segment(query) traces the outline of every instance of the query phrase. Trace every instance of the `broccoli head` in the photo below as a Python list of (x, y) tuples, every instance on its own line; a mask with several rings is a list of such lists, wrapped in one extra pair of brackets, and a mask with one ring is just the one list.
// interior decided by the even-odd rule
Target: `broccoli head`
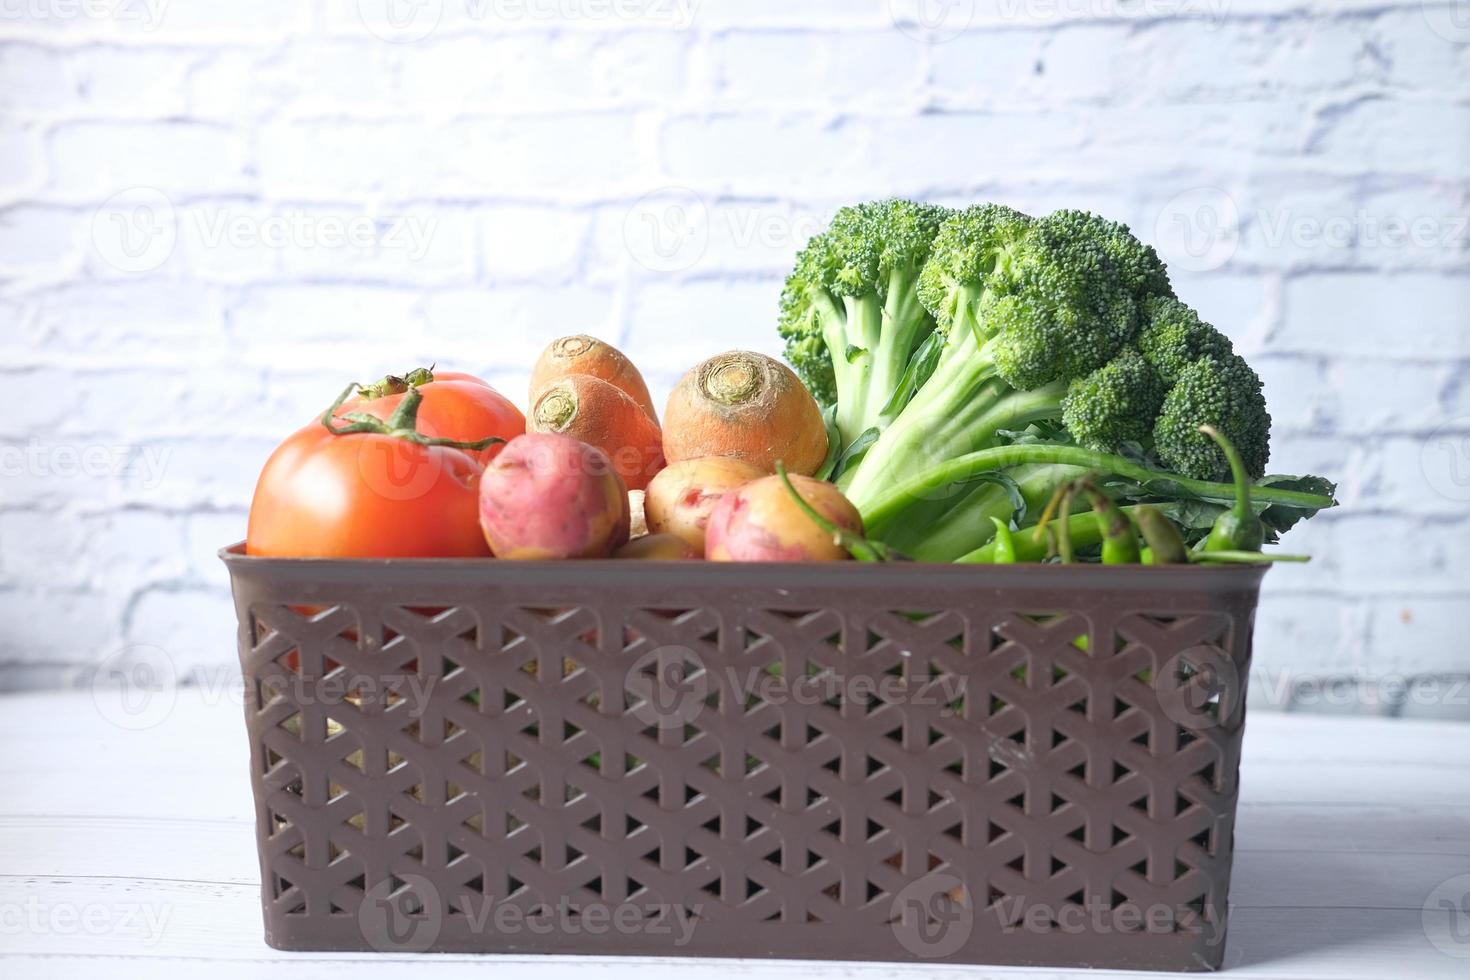
[(1222, 357), (1204, 356), (1184, 368), (1164, 399), (1153, 433), (1154, 450), (1166, 465), (1185, 476), (1196, 479), (1216, 481), (1227, 479), (1231, 472), (1228, 459), (1213, 439), (1198, 430), (1202, 424), (1210, 424), (1235, 444), (1251, 478), (1261, 478), (1268, 462), (1271, 419), (1266, 407), (1260, 378), (1242, 357), (1232, 354)]
[(1097, 451), (1114, 452), (1129, 443), (1146, 445), (1152, 434), (1156, 418), (1165, 398), (1165, 389), (1156, 372), (1135, 349), (1125, 348), (1117, 357), (1091, 374), (1072, 382), (1061, 404), (1063, 423), (1078, 444)]
[(1144, 305), (1144, 321), (1137, 338), (1137, 345), (1146, 360), (1167, 384), (1174, 385), (1187, 367), (1205, 356), (1225, 360), (1234, 354), (1232, 342), (1211, 325), (1203, 321), (1193, 309), (1173, 298), (1157, 296), (1147, 299)]

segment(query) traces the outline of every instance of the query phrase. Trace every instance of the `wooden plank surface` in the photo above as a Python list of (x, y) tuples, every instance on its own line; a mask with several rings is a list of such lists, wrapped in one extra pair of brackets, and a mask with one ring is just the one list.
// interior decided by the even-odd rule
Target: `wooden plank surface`
[[(244, 731), (238, 700), (220, 692), (183, 692), (143, 727), (87, 694), (25, 695), (0, 700), (0, 977), (36, 977), (271, 978), (401, 975), (409, 960), (435, 980), (509, 969), (516, 976), (699, 980), (703, 977), (896, 978), (925, 977), (1067, 977), (1055, 971), (907, 965), (534, 957), (416, 957), (281, 954), (262, 943)], [(1231, 976), (1360, 980), (1470, 976), (1470, 939), (1443, 952), (1426, 933), (1425, 901), (1440, 884), (1470, 870), (1470, 725), (1257, 714), (1248, 727), (1227, 962)]]

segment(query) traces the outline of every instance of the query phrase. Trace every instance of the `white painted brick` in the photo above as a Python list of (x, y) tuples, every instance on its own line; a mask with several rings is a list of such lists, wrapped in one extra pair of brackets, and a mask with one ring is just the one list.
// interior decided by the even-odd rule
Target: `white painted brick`
[(19, 196), (35, 189), (44, 181), (45, 173), (44, 155), (41, 140), (38, 131), (22, 129), (0, 122), (0, 200)]
[(63, 55), (56, 51), (30, 45), (6, 44), (0, 47), (0, 109), (8, 113), (47, 113), (72, 105), (76, 98), (76, 86)]
[(783, 346), (775, 330), (779, 284), (778, 280), (743, 282), (693, 282), (678, 284), (652, 283), (641, 288), (633, 299), (629, 345), (647, 351), (644, 362), (649, 370), (676, 378), (704, 359), (730, 349), (747, 349), (779, 357)]
[[(99, 284), (80, 284), (49, 290), (29, 302), (23, 314), (26, 325), (23, 337), (31, 346), (45, 344), (49, 350), (86, 359), (100, 354), (110, 358), (173, 353), (192, 360), (209, 339), (222, 334), (223, 299), (215, 290), (182, 282), (161, 290), (155, 282), (133, 281)], [(0, 345), (12, 342), (12, 336), (0, 336)]]
[(198, 669), (208, 669), (230, 664), (235, 654), (235, 631), (228, 626), (234, 621), (235, 611), (228, 593), (210, 590), (169, 588), (148, 590), (142, 593), (132, 607), (126, 630), (128, 643), (152, 646), (164, 651), (179, 675), (187, 675)]
[(84, 225), (76, 214), (62, 208), (17, 206), (0, 210), (0, 272), (21, 276), (46, 270), (64, 271), (66, 267), (80, 261), (79, 249)]
[(871, 152), (845, 158), (847, 165), (870, 167), (877, 173), (882, 190), (913, 194), (932, 193), (934, 188), (963, 188), (1010, 177), (1017, 173), (1053, 174), (1067, 167), (1086, 141), (1079, 117), (1069, 111), (1059, 111), (1043, 116), (1015, 109), (1007, 114), (939, 113), (889, 120), (871, 134)]
[(100, 593), (57, 590), (26, 586), (19, 588), (0, 589), (0, 619), (8, 625), (0, 634), (0, 662), (75, 664), (93, 662), (108, 654), (117, 644), (117, 628), (122, 610), (119, 603)]
[[(1425, 30), (1425, 11), (1412, 9), (1385, 13), (1371, 23), (1374, 45), (1389, 63), (1389, 79), (1396, 85), (1414, 89), (1437, 91), (1463, 91), (1470, 83), (1470, 47), (1454, 43), (1431, 30)], [(1454, 5), (1446, 5), (1445, 14), (1454, 13)]]
[(1367, 610), (1360, 605), (1345, 603), (1334, 597), (1313, 597), (1285, 594), (1268, 588), (1263, 593), (1258, 612), (1253, 671), (1269, 676), (1335, 673), (1362, 669), (1370, 655), (1367, 643)]
[(404, 105), (437, 117), (460, 111), (503, 111), (508, 107), (565, 112), (569, 107), (620, 104), (643, 101), (668, 102), (680, 98), (686, 40), (678, 35), (634, 34), (610, 46), (597, 34), (561, 34), (533, 46), (518, 37), (459, 37), (399, 47), (395, 52), (401, 59), (398, 97)]
[(1463, 162), (1470, 153), (1470, 106), (1444, 101), (1368, 98), (1325, 114), (1319, 121), (1320, 133), (1311, 146), (1314, 155), (1324, 160), (1350, 162), (1353, 168), (1402, 174), (1425, 174), (1458, 177), (1463, 174)]
[(1338, 354), (1402, 356), (1438, 359), (1470, 356), (1470, 334), (1463, 312), (1470, 307), (1470, 277), (1411, 273), (1392, 276), (1346, 273), (1308, 275), (1295, 278), (1286, 283), (1284, 320), (1278, 333), (1270, 339), (1270, 349), (1284, 351), (1331, 352)]
[(481, 211), (477, 215), (483, 274), (491, 282), (542, 278), (557, 281), (572, 278), (580, 269), (590, 223), (585, 215), (558, 209), (523, 207), (500, 207)]
[(417, 337), (420, 299), (417, 293), (404, 289), (360, 288), (343, 285), (274, 285), (251, 290), (231, 312), (230, 334), (242, 346), (271, 347), (302, 343), (349, 341), (359, 336), (379, 341), (394, 336)]
[(1373, 603), (1372, 626), (1375, 666), (1383, 671), (1406, 675), (1465, 672), (1467, 661), (1465, 633), (1465, 597), (1407, 596), (1403, 598), (1381, 599)]
[(834, 176), (851, 178), (854, 172), (874, 161), (863, 160), (863, 134), (855, 125), (805, 117), (776, 119), (745, 115), (723, 115), (714, 117), (682, 117), (670, 121), (663, 129), (663, 148), (669, 172), (681, 180), (722, 181), (735, 184), (758, 179), (766, 186), (777, 183), (819, 184)]
[(1038, 83), (1036, 78), (1049, 37), (1044, 32), (976, 30), (966, 33), (948, 43), (934, 46), (929, 54), (932, 59), (931, 80), (933, 89), (943, 99), (969, 105), (1002, 103), (1017, 85), (1028, 90)]
[(173, 117), (183, 116), (187, 103), (187, 79), (190, 66), (201, 59), (196, 52), (153, 49), (89, 48), (75, 54), (69, 61), (79, 97), (65, 106), (68, 115), (101, 116), (113, 119)]
[[(435, 351), (443, 351), (441, 363), (477, 364), (487, 360), (500, 365), (529, 366), (551, 340), (567, 334), (583, 332), (605, 337), (618, 337), (612, 292), (605, 289), (576, 285), (558, 287), (533, 285), (488, 287), (474, 290), (437, 290), (425, 301), (426, 339)], [(518, 403), (523, 399), (511, 394)]]
[(784, 103), (857, 103), (865, 109), (914, 102), (918, 97), (922, 71), (922, 47), (894, 31), (842, 34), (768, 32), (734, 32), (721, 40), (719, 55), (721, 66), (719, 96), (741, 106), (753, 101)]
[(240, 133), (223, 127), (179, 122), (118, 124), (110, 123), (68, 123), (58, 127), (50, 137), (51, 193), (70, 199), (100, 202), (121, 191), (140, 187), (155, 188), (167, 195), (226, 192), (249, 186), (253, 182), (247, 175), (247, 141)]
[(189, 514), (184, 524), (185, 556), (191, 580), (216, 590), (228, 588), (228, 575), (217, 553), (220, 549), (245, 540), (249, 514), (243, 510), (232, 511), (208, 511)]

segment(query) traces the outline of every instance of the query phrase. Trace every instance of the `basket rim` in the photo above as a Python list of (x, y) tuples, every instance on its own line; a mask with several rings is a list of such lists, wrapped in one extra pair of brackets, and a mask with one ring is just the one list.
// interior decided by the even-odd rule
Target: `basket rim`
[[(1105, 566), (1097, 564), (1056, 565), (1035, 563), (1006, 565), (905, 562), (884, 565), (881, 577), (902, 576), (908, 585), (926, 580), (952, 587), (969, 584), (979, 589), (1007, 587), (1187, 591), (1213, 588), (1225, 591), (1258, 588), (1271, 565), (1231, 565)], [(248, 555), (243, 541), (219, 549), (217, 553), (232, 574), (257, 573), (294, 579), (331, 576), (379, 578), (385, 573), (457, 580), (477, 579), (490, 583), (510, 575), (522, 583), (528, 579), (588, 583), (614, 576), (624, 577), (629, 570), (627, 560), (591, 559), (572, 561), (501, 561), (491, 558), (398, 558), (267, 557)], [(732, 563), (689, 561), (640, 561), (636, 564), (651, 578), (687, 586), (730, 584), (749, 589), (753, 575), (769, 574), (766, 587), (785, 589), (821, 584), (856, 586), (872, 582), (879, 570), (861, 562), (765, 563)]]

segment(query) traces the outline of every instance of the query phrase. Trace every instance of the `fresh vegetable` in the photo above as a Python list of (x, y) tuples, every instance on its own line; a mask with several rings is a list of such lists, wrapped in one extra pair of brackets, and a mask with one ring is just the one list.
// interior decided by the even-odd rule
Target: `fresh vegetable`
[(543, 352), (533, 368), (530, 387), (533, 405), (539, 392), (552, 382), (574, 375), (585, 375), (597, 378), (620, 389), (639, 405), (656, 425), (658, 418), (646, 382), (637, 368), (621, 351), (595, 338), (585, 335), (573, 335), (554, 340)]
[(409, 388), (417, 388), (423, 398), (417, 413), (417, 429), (430, 437), (471, 442), (492, 438), (496, 440), (479, 454), (482, 462), (488, 462), (501, 451), (503, 443), (526, 432), (526, 419), (514, 404), (483, 381), (469, 374), (420, 368), (399, 376), (390, 375), (370, 385), (360, 385), (337, 409), (335, 415), (341, 417), (355, 413), (366, 413), (386, 422), (398, 408)]
[(529, 434), (511, 441), (485, 472), (480, 484), (479, 518), (484, 537), (494, 555), (503, 559), (542, 560), (607, 557), (629, 541), (631, 517), (627, 490), (604, 452), (570, 437), (557, 434)]
[(664, 450), (669, 463), (710, 456), (727, 456), (745, 460), (771, 474), (777, 460), (784, 460), (792, 472), (810, 476), (826, 461), (828, 446), (827, 427), (816, 401), (789, 367), (758, 353), (733, 351), (706, 360), (687, 373), (670, 396), (664, 422)]
[(1088, 477), (1076, 483), (1076, 488), (1087, 497), (1102, 537), (1101, 562), (1106, 565), (1141, 564), (1141, 558), (1138, 534), (1128, 516)]
[[(766, 476), (724, 495), (715, 507), (708, 524), (705, 558), (717, 561), (813, 562), (847, 560), (849, 551), (829, 532), (814, 522), (793, 500), (781, 476)], [(790, 477), (796, 494), (836, 527), (861, 536), (863, 530), (861, 516), (833, 484), (798, 475)]]
[(1148, 554), (1145, 558), (1145, 563), (1160, 565), (1188, 563), (1190, 559), (1186, 543), (1178, 528), (1154, 505), (1140, 505), (1132, 509), (1131, 515), (1146, 542)]
[(675, 561), (703, 559), (703, 553), (684, 539), (674, 534), (651, 534), (634, 539), (617, 550), (613, 557), (618, 559)]
[(614, 468), (630, 489), (641, 490), (664, 467), (663, 438), (658, 426), (646, 412), (620, 388), (590, 375), (569, 375), (549, 383), (534, 396), (528, 427), (530, 432), (564, 434), (601, 449), (613, 463)]
[(994, 564), (1015, 564), (1018, 560), (1018, 555), (1013, 534), (1010, 526), (999, 518), (991, 517), (996, 530), (993, 541), (992, 560)]
[(724, 494), (765, 475), (760, 467), (740, 459), (714, 456), (676, 462), (659, 472), (648, 485), (644, 505), (649, 532), (657, 534), (668, 533), (676, 535), (703, 553), (705, 546), (706, 528), (711, 512)]
[(790, 475), (782, 462), (777, 461), (777, 476), (781, 480), (790, 500), (812, 523), (825, 532), (855, 560), (867, 563), (879, 563), (906, 559), (892, 551), (882, 542), (868, 540), (860, 534), (839, 526), (820, 512), (799, 493), (791, 481)]
[[(952, 560), (984, 544), (994, 533), (992, 518), (1021, 522), (1056, 490), (1089, 471), (1100, 471), (1111, 491), (1135, 502), (1231, 501), (1220, 481), (1230, 472), (1229, 460), (1198, 428), (1212, 424), (1236, 442), (1250, 476), (1261, 479), (1268, 458), (1270, 420), (1257, 376), (1223, 336), (1175, 297), (1162, 261), (1124, 226), (1080, 211), (1061, 211), (1036, 219), (997, 205), (981, 205), (944, 217), (918, 205), (888, 202), (845, 210), (801, 255), (784, 294), (781, 326), (791, 357), (812, 389), (832, 402), (844, 443), (834, 477), (863, 515), (871, 532), (920, 560)], [(1334, 504), (1327, 481), (1267, 478), (1255, 493), (1262, 510), (1278, 506), (1274, 531)], [(912, 352), (898, 382), (882, 363), (894, 362), (913, 338)], [(917, 304), (931, 315), (933, 326), (913, 312)], [(873, 371), (857, 371), (872, 354)]]
[(342, 412), (359, 386), (351, 385), (319, 421), (290, 436), (270, 457), (259, 478), (249, 516), (246, 549), (248, 554), (275, 557), (359, 558), (484, 557), (490, 554), (477, 522), (479, 481), (483, 468), (477, 457), (496, 440), (462, 442), (429, 436), (419, 430), (417, 420), (427, 394), (412, 385), (396, 400), (394, 410), (386, 420), (364, 412)]
[(840, 209), (827, 232), (815, 238), (801, 256), (784, 292), (780, 330), (787, 342), (787, 355), (819, 400), (836, 406), (836, 424), (844, 448), (891, 417), (890, 405), (903, 380), (915, 351), (934, 331), (934, 320), (917, 295), (918, 280), (942, 223), (951, 213), (945, 208), (899, 200), (890, 200)]
[(1209, 552), (1260, 552), (1266, 537), (1266, 527), (1252, 507), (1250, 482), (1242, 459), (1233, 443), (1221, 432), (1212, 426), (1203, 424), (1199, 429), (1218, 444), (1230, 463), (1235, 481), (1236, 499), (1234, 506), (1222, 513), (1213, 526), (1203, 549)]

